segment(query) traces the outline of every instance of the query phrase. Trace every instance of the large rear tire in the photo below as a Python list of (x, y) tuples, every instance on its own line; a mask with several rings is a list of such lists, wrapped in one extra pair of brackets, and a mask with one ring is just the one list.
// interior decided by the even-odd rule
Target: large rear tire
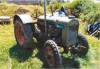
[(56, 43), (52, 40), (47, 40), (44, 45), (44, 54), (46, 62), (50, 68), (61, 68), (62, 67), (62, 63), (61, 54), (60, 54)]
[(17, 44), (21, 47), (26, 48), (32, 48), (33, 46), (33, 40), (32, 37), (33, 39), (33, 34), (32, 23), (28, 24), (24, 24), (20, 18), (19, 17), (15, 17), (14, 20), (14, 31)]

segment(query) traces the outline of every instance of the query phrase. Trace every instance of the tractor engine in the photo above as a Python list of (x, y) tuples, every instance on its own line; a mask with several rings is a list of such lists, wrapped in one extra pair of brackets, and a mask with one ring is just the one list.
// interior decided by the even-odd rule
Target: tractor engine
[[(51, 39), (55, 41), (58, 45), (62, 43), (64, 44), (62, 45), (68, 46), (75, 45), (77, 42), (77, 37), (78, 33), (79, 23), (77, 19), (72, 17), (67, 17), (57, 16), (53, 16), (47, 15), (46, 24), (47, 24), (46, 29), (47, 27), (47, 39)], [(45, 29), (44, 16), (40, 16), (38, 19), (38, 24), (37, 22), (38, 26), (43, 33), (45, 32)]]

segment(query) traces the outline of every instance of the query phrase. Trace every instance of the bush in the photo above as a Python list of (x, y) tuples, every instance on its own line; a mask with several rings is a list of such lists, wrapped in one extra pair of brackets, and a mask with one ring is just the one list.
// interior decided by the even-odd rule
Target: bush
[[(29, 12), (31, 13), (33, 17), (36, 17), (36, 13), (37, 11), (38, 16), (43, 14), (43, 7), (39, 6), (27, 5), (19, 5), (13, 4), (1, 3), (0, 6), (0, 16), (14, 16), (16, 13)], [(6, 9), (6, 10), (5, 11), (5, 9)]]
[(80, 1), (79, 0), (75, 0), (71, 3), (66, 3), (66, 7), (69, 8), (73, 9), (77, 6), (79, 5)]
[(62, 5), (63, 7), (62, 3), (56, 3), (48, 5), (47, 9), (48, 9), (50, 12), (52, 7), (53, 11), (56, 11), (60, 9), (61, 7)]
[(43, 15), (44, 9), (43, 11), (43, 7), (39, 6), (34, 6), (34, 7), (33, 11), (35, 12), (31, 12), (33, 17), (37, 18), (38, 16)]
[[(0, 14), (1, 16), (5, 15), (8, 16), (12, 16), (17, 8), (17, 7), (15, 4), (11, 4), (9, 5), (5, 3), (1, 3), (3, 4), (0, 4)], [(6, 10), (5, 11), (5, 9), (6, 9)]]
[(21, 14), (29, 12), (30, 11), (25, 9), (21, 7), (19, 8), (15, 11), (15, 14)]
[(88, 22), (89, 23), (93, 23), (99, 20), (100, 18), (100, 11), (94, 12), (95, 11), (91, 11), (91, 12), (85, 15), (83, 14), (81, 14), (80, 18), (84, 21)]
[(79, 5), (81, 6), (81, 13), (87, 14), (88, 13), (96, 9), (95, 3), (90, 0), (81, 0)]
[[(76, 2), (74, 6), (73, 7), (74, 14), (76, 14), (80, 16), (81, 20), (86, 21), (89, 23), (93, 23), (99, 19), (100, 15), (100, 10), (99, 12), (100, 8), (100, 7), (98, 7), (95, 3), (90, 0), (81, 0), (79, 1), (74, 1)], [(74, 4), (74, 3), (75, 2), (71, 3)]]

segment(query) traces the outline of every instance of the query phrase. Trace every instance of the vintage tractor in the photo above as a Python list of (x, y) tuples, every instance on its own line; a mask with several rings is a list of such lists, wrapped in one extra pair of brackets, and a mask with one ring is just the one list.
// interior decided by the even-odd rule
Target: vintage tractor
[(60, 48), (63, 48), (65, 52), (69, 52), (73, 55), (81, 56), (85, 56), (87, 53), (89, 48), (88, 43), (85, 37), (82, 35), (78, 33), (79, 26), (79, 22), (78, 19), (77, 19), (73, 16), (65, 15), (63, 11), (59, 11), (61, 12), (57, 12), (52, 15), (53, 14), (47, 14), (46, 17), (46, 21), (44, 16), (39, 16), (37, 20), (37, 22), (35, 22), (33, 21), (31, 16), (27, 14), (18, 14), (14, 16), (14, 28), (15, 36), (16, 40), (19, 45), (20, 46), (24, 48), (31, 48), (33, 47), (34, 49), (34, 43), (41, 49), (42, 49), (43, 54), (45, 58), (46, 62), (47, 63), (49, 67), (54, 67), (52, 68), (59, 67), (60, 67), (62, 63), (61, 53), (60, 52)]

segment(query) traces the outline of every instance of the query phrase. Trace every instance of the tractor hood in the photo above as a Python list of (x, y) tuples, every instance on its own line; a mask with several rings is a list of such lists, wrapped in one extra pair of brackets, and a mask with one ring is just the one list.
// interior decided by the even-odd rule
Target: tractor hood
[[(59, 14), (59, 12), (57, 12), (52, 16), (51, 14), (47, 14), (46, 19), (47, 23), (49, 20), (50, 22), (59, 23), (68, 23), (74, 19), (77, 19), (73, 16), (66, 16), (62, 14)], [(44, 16), (40, 16), (39, 15), (38, 20), (44, 21)]]

